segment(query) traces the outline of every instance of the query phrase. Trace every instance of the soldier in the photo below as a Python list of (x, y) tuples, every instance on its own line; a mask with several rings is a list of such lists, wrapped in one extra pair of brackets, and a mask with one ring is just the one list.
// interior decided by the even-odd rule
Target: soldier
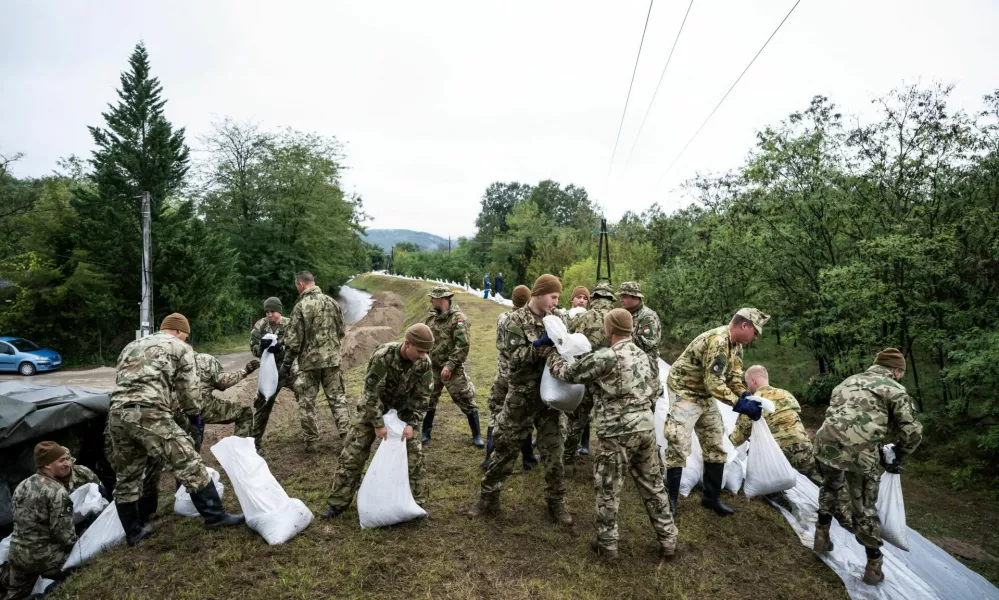
[(213, 393), (214, 390), (224, 391), (241, 381), (259, 368), (259, 361), (255, 359), (248, 361), (242, 370), (225, 372), (220, 362), (214, 356), (203, 353), (195, 353), (196, 368), (199, 379), (199, 396), (201, 404), (201, 417), (202, 427), (194, 438), (195, 450), (200, 453), (203, 440), (203, 426), (209, 424), (234, 424), (234, 435), (241, 437), (248, 437), (252, 435), (253, 425), (253, 412), (250, 407), (216, 397)]
[(585, 309), (587, 308), (591, 298), (589, 290), (583, 286), (576, 286), (573, 290), (570, 302), (570, 308), (581, 308)]
[(63, 449), (67, 455), (70, 466), (69, 472), (64, 476), (58, 478), (70, 494), (79, 488), (89, 483), (94, 483), (98, 485), (101, 491), (102, 496), (110, 500), (110, 496), (106, 491), (98, 476), (89, 468), (85, 466), (76, 464), (76, 460), (71, 454), (70, 450), (64, 446)]
[(43, 441), (34, 447), (36, 473), (23, 481), (16, 487), (12, 499), (14, 521), (7, 561), (0, 569), (0, 591), (7, 590), (2, 600), (18, 600), (28, 597), (39, 577), (61, 581), (69, 574), (61, 569), (77, 540), (73, 519), (73, 505), (68, 491), (61, 480), (71, 477), (72, 463), (68, 450), (55, 442)]
[(165, 317), (158, 332), (128, 344), (120, 354), (117, 366), (116, 386), (111, 395), (107, 429), (113, 448), (111, 459), (117, 478), (114, 496), (118, 515), (130, 546), (152, 533), (144, 524), (138, 506), (143, 484), (143, 476), (148, 463), (161, 463), (189, 490), (192, 501), (210, 529), (243, 523), (243, 516), (226, 513), (199, 454), (194, 449), (192, 440), (174, 420), (173, 405), (178, 406), (196, 427), (201, 425), (198, 383), (193, 350), (185, 343), (190, 333), (189, 321), (182, 315), (175, 313)]
[[(754, 365), (745, 371), (745, 379), (747, 388), (750, 393), (773, 401), (775, 406), (775, 412), (764, 415), (766, 423), (785, 456), (794, 468), (805, 475), (811, 475), (815, 469), (812, 441), (805, 430), (800, 418), (800, 405), (794, 396), (788, 391), (770, 386), (768, 371), (761, 365)], [(745, 415), (740, 415), (733, 431), (729, 436), (731, 443), (737, 447), (750, 438), (752, 427), (752, 420)]]
[(743, 308), (736, 313), (728, 325), (707, 331), (693, 340), (673, 364), (668, 379), (670, 413), (663, 431), (668, 442), (665, 462), (667, 487), (672, 511), (675, 517), (683, 467), (690, 452), (691, 432), (696, 430), (704, 458), (703, 494), (702, 506), (712, 509), (721, 516), (730, 516), (735, 511), (720, 501), (724, 467), (727, 454), (722, 444), (724, 427), (721, 415), (714, 404), (716, 400), (732, 405), (734, 411), (748, 416), (755, 421), (761, 417), (760, 403), (748, 399), (749, 393), (742, 380), (742, 346), (752, 341), (760, 334), (769, 317), (755, 308)]
[(509, 360), (508, 392), (494, 432), (495, 452), (481, 481), (479, 500), (466, 514), (473, 518), (496, 513), (499, 508), (499, 496), (506, 480), (512, 472), (514, 459), (520, 451), (520, 443), (530, 435), (532, 428), (537, 428), (537, 446), (545, 460), (545, 496), (548, 516), (554, 521), (569, 526), (574, 521), (564, 504), (565, 486), (562, 458), (564, 441), (559, 411), (545, 405), (540, 398), (540, 382), (547, 356), (552, 352), (554, 343), (549, 339), (542, 321), (544, 316), (552, 314), (561, 293), (561, 284), (557, 278), (546, 273), (537, 279), (532, 290), (532, 297), (526, 306), (512, 313), (502, 327), (503, 351)]
[[(255, 323), (251, 331), (250, 344), (251, 354), (258, 359), (262, 359), (264, 351), (274, 353), (275, 364), (279, 366), (283, 364), (284, 354), (284, 343), (285, 335), (290, 324), (290, 319), (282, 316), (283, 306), (281, 300), (276, 297), (271, 297), (264, 301), (264, 308), (266, 316)], [(253, 424), (251, 434), (254, 440), (258, 453), (262, 453), (262, 441), (276, 397), (282, 388), (288, 386), (288, 381), (284, 378), (279, 378), (278, 386), (273, 397), (266, 398), (258, 391), (253, 407)], [(277, 338), (276, 343), (262, 338), (268, 334), (274, 334)]]
[(407, 423), (402, 438), (406, 440), (410, 485), (416, 502), (423, 507), (429, 497), (422, 478), (423, 460), (422, 444), (417, 438), (434, 384), (431, 362), (428, 355), (434, 344), (433, 334), (427, 325), (418, 322), (407, 330), (404, 343), (384, 343), (376, 349), (369, 361), (364, 382), (364, 392), (353, 418), (349, 435), (341, 452), (326, 509), (321, 515), (323, 520), (334, 518), (343, 513), (352, 501), (361, 483), (361, 472), (367, 460), (375, 438), (385, 439), (387, 434), (382, 415), (392, 409), (396, 409), (400, 419)]
[(634, 343), (644, 350), (649, 357), (656, 379), (654, 398), (658, 399), (663, 393), (659, 376), (659, 347), (662, 331), (660, 319), (656, 312), (644, 305), (644, 299), (639, 282), (623, 282), (619, 287), (619, 294), (622, 306), (632, 314), (635, 331), (633, 338)]
[[(514, 310), (503, 313), (498, 316), (496, 345), (499, 352), (496, 373), (488, 401), (489, 416), (487, 434), (486, 456), (480, 465), (483, 470), (488, 469), (491, 456), (495, 448), (494, 441), (494, 430), (497, 418), (502, 409), (508, 390), (508, 381), (509, 359), (503, 352), (502, 333), (503, 325), (509, 317), (515, 310), (523, 307), (530, 300), (531, 294), (530, 288), (519, 284), (512, 292), (512, 301)], [(531, 436), (527, 436), (521, 443), (523, 469), (528, 472), (538, 464), (538, 458), (534, 455)]]
[[(911, 399), (900, 382), (905, 372), (906, 362), (901, 352), (894, 348), (887, 348), (877, 354), (873, 365), (864, 372), (848, 378), (833, 390), (825, 420), (815, 436), (814, 451), (823, 480), (819, 497), (818, 521), (815, 532), (813, 549), (820, 554), (834, 549), (828, 533), (833, 514), (843, 512), (852, 513), (853, 527), (857, 541), (865, 547), (867, 559), (863, 580), (867, 585), (875, 585), (884, 580), (881, 529), (876, 506), (882, 470), (900, 474), (903, 461), (917, 448), (922, 439), (922, 427), (915, 416)], [(886, 464), (881, 451), (883, 445), (894, 440), (895, 461)], [(838, 508), (844, 487), (849, 491), (850, 506)]]
[(435, 285), (428, 295), (433, 308), (423, 322), (433, 331), (435, 345), (431, 353), (431, 361), (433, 366), (434, 386), (422, 428), (422, 444), (430, 444), (437, 404), (445, 385), (453, 401), (466, 416), (472, 434), (472, 443), (481, 449), (486, 446), (481, 437), (479, 415), (475, 401), (475, 389), (463, 366), (469, 355), (470, 323), (458, 305), (451, 301), (454, 295), (446, 285)]
[(286, 334), (284, 346), (285, 353), (279, 373), (286, 380), (291, 380), (292, 365), (297, 362), (298, 372), (293, 384), (296, 394), (306, 451), (310, 451), (319, 437), (315, 417), (315, 400), (321, 384), (331, 410), (339, 437), (344, 441), (350, 424), (350, 414), (340, 367), (340, 345), (345, 333), (343, 312), (336, 300), (324, 294), (317, 285), (312, 272), (304, 271), (296, 275), (296, 284), (299, 294)]
[[(616, 299), (610, 285), (602, 282), (594, 290), (588, 310), (575, 318), (572, 322), (571, 332), (584, 334), (589, 341), (593, 351), (609, 347), (608, 340), (604, 332), (604, 317), (611, 310)], [(577, 452), (583, 455), (589, 454), (589, 437), (590, 413), (593, 406), (592, 390), (588, 386), (582, 402), (575, 412), (568, 414), (568, 426), (563, 459), (566, 475), (573, 475)]]
[(618, 557), (618, 540), (617, 513), (626, 469), (635, 481), (658, 539), (663, 558), (670, 559), (675, 555), (677, 534), (662, 479), (651, 407), (654, 402), (655, 376), (644, 351), (632, 342), (633, 318), (627, 310), (615, 308), (604, 315), (604, 331), (609, 344), (583, 356), (570, 366), (558, 353), (552, 353), (547, 360), (553, 377), (571, 383), (585, 383), (593, 395), (596, 429), (601, 446), (595, 464), (596, 509), (598, 528), (597, 539), (590, 544), (593, 550), (610, 558)]

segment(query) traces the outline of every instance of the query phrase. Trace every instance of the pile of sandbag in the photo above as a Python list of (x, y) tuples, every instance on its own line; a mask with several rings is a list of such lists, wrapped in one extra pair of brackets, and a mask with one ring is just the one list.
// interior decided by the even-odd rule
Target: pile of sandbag
[(382, 417), (387, 431), (387, 438), (381, 441), (367, 470), (357, 495), (357, 506), (361, 528), (383, 527), (427, 516), (427, 512), (415, 502), (409, 480), (407, 446), (402, 436), (407, 424), (397, 417), (397, 411), (392, 409)]
[[(540, 391), (543, 402), (552, 408), (569, 413), (574, 412), (582, 401), (585, 391), (585, 384), (571, 384), (555, 379), (546, 364), (541, 380)], [(555, 344), (555, 349), (570, 365), (580, 355), (591, 351), (591, 347), (587, 338), (581, 334), (569, 334), (564, 322), (558, 316), (546, 316), (543, 320), (548, 336)]]

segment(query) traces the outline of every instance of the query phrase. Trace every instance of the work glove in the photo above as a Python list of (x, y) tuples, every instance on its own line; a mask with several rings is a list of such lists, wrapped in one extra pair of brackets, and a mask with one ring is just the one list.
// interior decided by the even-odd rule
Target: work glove
[(739, 399), (733, 407), (733, 411), (745, 415), (754, 421), (758, 421), (762, 415), (762, 405), (757, 401), (749, 399), (749, 393), (745, 392)]
[(551, 340), (546, 331), (540, 337), (533, 342), (534, 348), (539, 349), (543, 347), (553, 347), (555, 344), (553, 340)]
[(261, 354), (268, 349), (272, 344), (274, 340), (269, 338), (265, 338), (261, 340), (259, 346)]
[(254, 359), (245, 364), (245, 368), (247, 375), (248, 375), (259, 369), (260, 365), (259, 360)]
[(881, 458), (881, 463), (885, 471), (885, 472), (893, 474), (901, 474), (903, 467), (903, 457), (896, 454), (892, 462), (887, 462), (884, 456), (884, 452), (882, 450), (879, 454)]
[(284, 380), (290, 379), (291, 375), (291, 369), (290, 365), (282, 365), (279, 371), (279, 377)]
[(189, 422), (198, 432), (200, 436), (204, 437), (204, 424), (200, 413), (195, 415), (188, 415)]
[(278, 354), (282, 352), (284, 348), (284, 345), (282, 341), (278, 341), (270, 345), (268, 351), (275, 354)]

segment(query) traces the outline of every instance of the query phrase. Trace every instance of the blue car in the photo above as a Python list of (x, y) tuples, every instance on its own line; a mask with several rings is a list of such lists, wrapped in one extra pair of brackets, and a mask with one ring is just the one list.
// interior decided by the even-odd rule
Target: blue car
[(52, 371), (60, 369), (63, 362), (62, 357), (55, 351), (42, 348), (36, 344), (26, 339), (14, 337), (0, 337), (0, 372), (16, 372), (24, 376), (31, 376), (37, 372)]

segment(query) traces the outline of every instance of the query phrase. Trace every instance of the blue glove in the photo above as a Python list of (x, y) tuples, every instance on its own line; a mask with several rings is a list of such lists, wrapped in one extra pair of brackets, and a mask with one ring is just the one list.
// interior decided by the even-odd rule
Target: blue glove
[(754, 421), (758, 421), (762, 415), (762, 405), (757, 401), (749, 399), (749, 393), (745, 392), (739, 399), (733, 407), (733, 411), (745, 415)]
[(201, 414), (188, 416), (189, 422), (199, 433), (203, 438), (204, 432), (204, 425)]
[(283, 342), (277, 341), (269, 346), (268, 351), (272, 353), (277, 354), (282, 352), (284, 348)]
[(540, 337), (533, 342), (534, 348), (548, 347), (552, 347), (556, 344), (549, 337), (546, 331)]
[(261, 353), (265, 352), (272, 344), (275, 341), (269, 338), (265, 338), (260, 341), (259, 347)]

